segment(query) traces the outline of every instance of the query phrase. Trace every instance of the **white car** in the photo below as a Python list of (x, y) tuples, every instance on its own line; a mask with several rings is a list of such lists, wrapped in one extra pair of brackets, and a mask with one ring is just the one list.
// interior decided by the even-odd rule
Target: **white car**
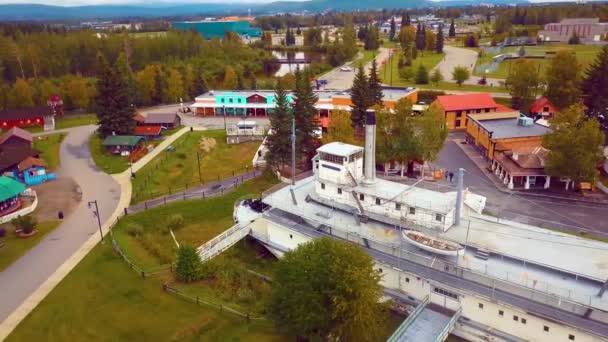
[(353, 68), (348, 66), (344, 66), (340, 68), (340, 71), (348, 72), (353, 71)]

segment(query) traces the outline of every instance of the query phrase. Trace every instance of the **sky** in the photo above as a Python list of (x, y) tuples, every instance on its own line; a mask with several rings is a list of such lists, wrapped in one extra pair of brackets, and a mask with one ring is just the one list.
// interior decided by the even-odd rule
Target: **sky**
[[(0, 5), (7, 4), (40, 4), (60, 6), (70, 6), (93, 5), (124, 4), (134, 5), (143, 4), (157, 4), (161, 3), (170, 4), (199, 3), (225, 3), (225, 0), (181, 0), (177, 1), (173, 0), (152, 0), (154, 1), (146, 0), (0, 0)], [(230, 0), (230, 2), (239, 3), (267, 3), (275, 0), (237, 0), (239, 1)], [(299, 1), (297, 0), (284, 0), (287, 1)]]

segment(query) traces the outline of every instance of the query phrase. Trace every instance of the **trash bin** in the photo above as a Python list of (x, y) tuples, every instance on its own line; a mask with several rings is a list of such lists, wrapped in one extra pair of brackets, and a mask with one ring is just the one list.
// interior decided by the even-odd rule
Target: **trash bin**
[(59, 211), (58, 214), (58, 219), (62, 220), (63, 218), (64, 220), (64, 215), (63, 211)]

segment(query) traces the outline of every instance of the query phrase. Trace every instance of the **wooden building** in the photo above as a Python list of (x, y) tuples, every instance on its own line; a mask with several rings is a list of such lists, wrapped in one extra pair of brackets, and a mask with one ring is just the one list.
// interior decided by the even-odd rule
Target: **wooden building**
[(0, 129), (8, 129), (14, 127), (31, 127), (36, 126), (45, 127), (45, 120), (54, 120), (52, 107), (47, 106), (41, 106), (37, 107), (20, 109), (9, 109), (0, 111)]
[(113, 154), (124, 154), (128, 155), (134, 151), (138, 148), (142, 146), (145, 139), (141, 136), (125, 135), (111, 135), (106, 137), (102, 144), (106, 149), (109, 152)]
[(477, 94), (447, 95), (438, 96), (434, 102), (443, 111), (447, 126), (449, 130), (465, 130), (467, 127), (467, 115), (472, 114), (476, 114), (502, 112), (512, 112), (514, 110), (496, 103), (494, 99), (487, 93), (481, 93)]

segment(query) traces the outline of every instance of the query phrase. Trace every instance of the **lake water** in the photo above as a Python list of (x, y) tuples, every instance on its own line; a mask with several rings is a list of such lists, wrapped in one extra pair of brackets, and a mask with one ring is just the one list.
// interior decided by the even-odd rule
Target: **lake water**
[[(316, 59), (319, 58), (323, 58), (323, 55), (318, 53), (301, 52), (289, 51), (272, 51), (273, 56), (279, 59), (299, 59), (312, 58)], [(309, 63), (286, 63), (279, 65), (279, 69), (275, 72), (274, 76), (283, 76), (291, 72), (295, 72), (299, 66), (300, 70), (309, 65)]]

